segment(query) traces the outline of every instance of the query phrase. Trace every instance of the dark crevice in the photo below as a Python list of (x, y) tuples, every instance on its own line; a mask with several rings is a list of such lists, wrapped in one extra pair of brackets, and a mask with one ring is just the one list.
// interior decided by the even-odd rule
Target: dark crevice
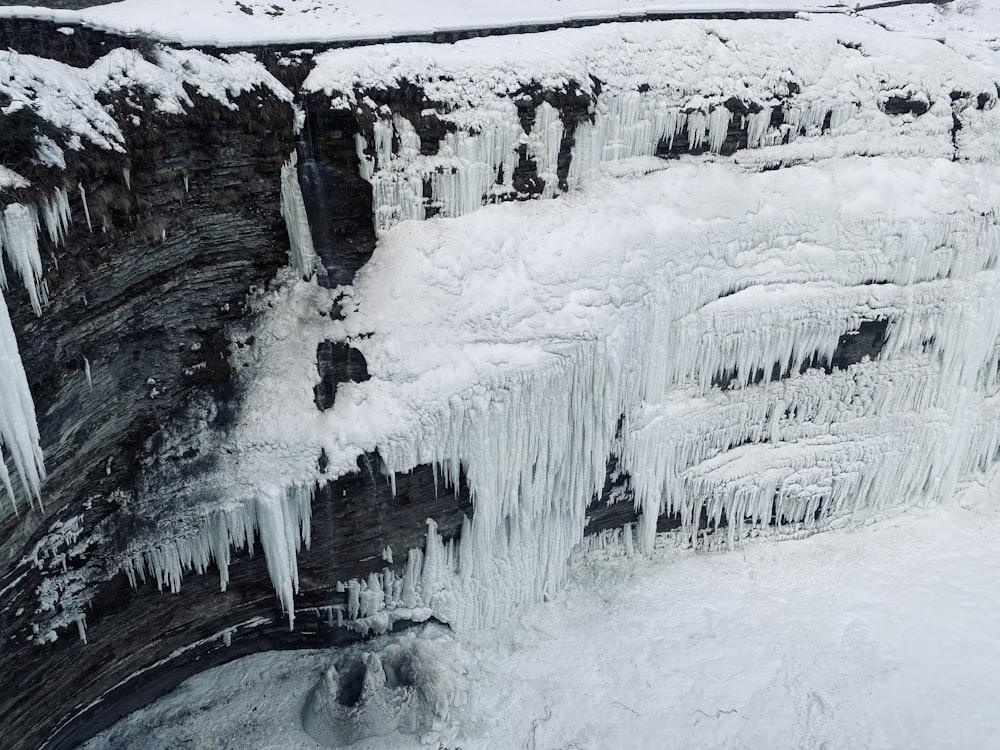
[(607, 461), (605, 483), (599, 495), (594, 497), (587, 509), (584, 535), (589, 536), (611, 528), (618, 528), (638, 520), (640, 513), (634, 508), (634, 492), (631, 482), (631, 476), (620, 468), (617, 456), (611, 455)]
[(321, 381), (314, 387), (314, 395), (316, 406), (321, 412), (333, 407), (338, 385), (345, 382), (363, 382), (369, 379), (366, 362), (360, 351), (343, 342), (324, 341), (320, 343), (317, 349), (317, 365)]
[(298, 140), (298, 174), (314, 248), (322, 266), (318, 274), (319, 284), (331, 288), (352, 283), (355, 274), (370, 258), (375, 246), (371, 185), (361, 177), (354, 138), (358, 125), (354, 112), (331, 109), (328, 101), (319, 96), (317, 101), (307, 102), (305, 123)]
[(920, 116), (926, 113), (929, 109), (930, 105), (926, 98), (908, 97), (894, 95), (889, 97), (882, 106), (882, 109), (886, 114), (895, 116), (909, 114)]
[(823, 369), (828, 375), (836, 370), (843, 370), (868, 358), (874, 360), (878, 358), (886, 341), (886, 334), (889, 321), (885, 318), (862, 322), (857, 330), (843, 334), (839, 339), (836, 349), (828, 361), (824, 360), (817, 351), (806, 358), (797, 369), (780, 363), (774, 363), (769, 370), (760, 367), (751, 373), (740, 373), (735, 367), (727, 369), (715, 375), (712, 380), (712, 385), (726, 390), (751, 385), (756, 385), (765, 381), (774, 382), (786, 379), (795, 372), (802, 373), (812, 369)]

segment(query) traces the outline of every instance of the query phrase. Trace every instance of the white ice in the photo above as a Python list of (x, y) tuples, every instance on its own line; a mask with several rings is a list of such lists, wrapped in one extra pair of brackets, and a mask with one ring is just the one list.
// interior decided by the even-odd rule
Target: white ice
[[(654, 154), (661, 144), (680, 144), (685, 150), (707, 149), (710, 159), (721, 150), (731, 123), (746, 131), (749, 149), (736, 154), (735, 163), (752, 170), (854, 155), (910, 156), (952, 158), (958, 149), (963, 160), (993, 161), (997, 146), (996, 70), (932, 39), (905, 39), (859, 17), (826, 17), (777, 21), (683, 21), (655, 24), (611, 24), (590, 29), (566, 29), (529, 36), (474, 39), (451, 44), (391, 44), (320, 53), (303, 87), (333, 95), (336, 105), (362, 108), (374, 119), (373, 134), (358, 137), (363, 176), (372, 183), (376, 230), (383, 231), (399, 221), (424, 218), (428, 202), (443, 217), (461, 216), (513, 193), (512, 176), (525, 146), (545, 184), (542, 198), (559, 192), (556, 161), (567, 126), (549, 104), (541, 103), (527, 132), (512, 99), (522, 90), (537, 86), (559, 91), (574, 81), (590, 113), (575, 129), (571, 164), (565, 177), (568, 189), (585, 188), (602, 165)], [(422, 89), (428, 100), (441, 103), (439, 118), (457, 129), (431, 145), (429, 157), (412, 123), (384, 106), (376, 108), (362, 92), (405, 81)], [(930, 109), (921, 117), (885, 113), (890, 96), (924, 101)], [(961, 113), (965, 126), (953, 137), (954, 91), (974, 94)], [(734, 100), (751, 109), (747, 115), (733, 115), (725, 104)], [(981, 93), (989, 106), (979, 111), (974, 100)]]

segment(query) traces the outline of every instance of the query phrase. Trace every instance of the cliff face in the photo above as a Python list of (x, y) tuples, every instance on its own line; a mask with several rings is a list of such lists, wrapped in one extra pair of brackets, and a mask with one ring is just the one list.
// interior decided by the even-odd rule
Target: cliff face
[[(562, 577), (569, 551), (586, 535), (642, 547), (658, 531), (681, 529), (686, 536), (779, 526), (806, 531), (900, 500), (872, 477), (906, 475), (928, 446), (895, 451), (890, 444), (922, 419), (946, 437), (956, 425), (940, 417), (957, 391), (983, 398), (954, 418), (977, 436), (969, 453), (926, 460), (936, 474), (906, 483), (938, 488), (946, 459), (970, 472), (994, 458), (996, 329), (975, 333), (982, 361), (949, 369), (969, 339), (959, 324), (996, 264), (998, 229), (993, 195), (970, 202), (961, 191), (989, 184), (998, 91), (992, 78), (927, 45), (908, 57), (842, 31), (805, 33), (795, 49), (774, 51), (737, 24), (601, 29), (548, 39), (561, 51), (551, 64), (518, 42), (508, 49), (475, 46), (206, 54), (79, 29), (69, 36), (42, 22), (4, 23), (0, 43), (21, 51), (20, 85), (0, 93), (5, 141), (2, 204), (67, 200), (72, 221), (64, 233), (38, 234), (48, 304), (37, 316), (8, 261), (6, 301), (34, 404), (47, 473), (38, 503), (21, 493), (0, 511), (1, 742), (13, 747), (69, 747), (198, 670), (257, 650), (345, 642), (372, 631), (434, 616), (462, 626), (487, 623), (548, 594)], [(617, 171), (633, 181), (665, 163), (677, 165), (677, 185), (711, 208), (717, 197), (690, 175), (702, 168), (728, 193), (715, 213), (678, 202), (681, 224), (642, 205), (641, 188), (608, 211), (631, 247), (668, 249), (614, 291), (578, 258), (590, 258), (585, 232), (572, 253), (557, 241), (602, 208), (587, 189)], [(614, 300), (603, 307), (573, 297), (574, 317), (534, 330), (517, 294), (480, 318), (460, 253), (484, 249), (483, 274), (536, 262), (502, 244), (533, 241), (533, 221), (562, 259), (546, 282), (555, 300), (568, 276)], [(863, 193), (857, 170), (828, 165), (872, 158), (905, 180), (940, 179), (945, 186), (896, 218), (841, 198), (830, 182)], [(509, 206), (488, 211), (480, 232), (461, 235), (484, 207), (580, 193), (524, 219)], [(429, 403), (413, 417), (382, 414), (381, 399)], [(37, 95), (38, 83), (64, 88), (76, 115)], [(785, 169), (817, 196), (808, 204), (770, 172)], [(788, 292), (776, 306), (744, 293), (759, 286)], [(300, 195), (281, 188), (294, 151)], [(412, 307), (393, 318), (383, 293)], [(612, 234), (593, 267), (619, 252)], [(750, 217), (742, 202), (756, 191), (765, 196)], [(669, 190), (650, 182), (649, 193), (667, 205)], [(429, 272), (411, 248), (440, 264)], [(436, 216), (457, 222), (402, 225)], [(471, 357), (478, 381), (463, 382)], [(456, 341), (462, 356), (436, 344)], [(809, 59), (797, 73), (787, 60)]]
[[(41, 504), (20, 493), (0, 509), (0, 558), (4, 559), (0, 660), (4, 747), (69, 747), (206, 665), (265, 648), (335, 643), (358, 636), (333, 627), (329, 612), (300, 615), (297, 630), (289, 632), (262, 556), (234, 555), (225, 594), (213, 572), (185, 580), (183, 598), (159, 592), (155, 581), (130, 581), (120, 570), (137, 540), (166, 541), (187, 532), (175, 519), (213, 494), (205, 483), (226, 447), (222, 440), (240, 411), (241, 391), (230, 360), (233, 350), (253, 348), (251, 338), (233, 335), (251, 317), (250, 299), (262, 295), (288, 261), (288, 236), (280, 208), (280, 171), (299, 140), (291, 103), (262, 86), (220, 100), (189, 87), (182, 111), (164, 113), (158, 93), (137, 85), (98, 93), (96, 100), (121, 130), (119, 149), (65, 148), (64, 164), (48, 165), (35, 159), (35, 139), (41, 131), (56, 142), (72, 139), (71, 131), (38, 117), (30, 107), (7, 115), (4, 163), (31, 184), (10, 186), (3, 202), (30, 205), (64, 189), (72, 218), (64, 243), (40, 236), (48, 301), (42, 316), (34, 315), (27, 295), (12, 288), (5, 295), (34, 402), (47, 471)], [(374, 455), (359, 458), (357, 472), (319, 488), (313, 506), (312, 551), (299, 558), (300, 607), (320, 607), (344, 598), (335, 585), (381, 567), (385, 547), (421, 547), (429, 515), (452, 534), (470, 508), (461, 493), (437, 497), (428, 469), (403, 476), (392, 496)], [(353, 157), (353, 121), (330, 125), (325, 110), (309, 118), (323, 120), (322, 137), (334, 144), (320, 167), (335, 180), (322, 186), (334, 200), (328, 233), (370, 255), (373, 244), (369, 191), (346, 154)], [(75, 37), (57, 33), (50, 23), (4, 23), (4, 41), (14, 49), (77, 69), (114, 64), (105, 55), (124, 48), (134, 60), (157, 59), (151, 43), (78, 29)], [(330, 399), (340, 376), (328, 358)], [(344, 229), (342, 203), (352, 206), (354, 223)]]
[[(242, 109), (231, 110), (196, 94), (188, 111), (173, 116), (158, 112), (150, 97), (137, 103), (128, 95), (108, 96), (105, 104), (122, 127), (124, 153), (104, 153), (89, 147), (62, 170), (31, 171), (32, 164), (14, 164), (38, 184), (68, 189), (73, 219), (67, 243), (45, 247), (48, 306), (37, 318), (22, 295), (8, 293), (8, 301), (34, 400), (48, 472), (42, 504), (29, 509), (19, 496), (19, 516), (6, 503), (1, 524), (6, 586), (2, 611), (5, 737), (19, 739), (10, 746), (36, 747), (64, 722), (73, 706), (83, 707), (123, 677), (114, 663), (140, 658), (128, 671), (145, 666), (150, 632), (141, 610), (162, 607), (161, 623), (186, 634), (152, 661), (199, 636), (194, 610), (148, 591), (133, 592), (122, 577), (106, 575), (132, 534), (156, 522), (134, 512), (148, 463), (158, 459), (162, 428), (198, 412), (211, 427), (230, 419), (238, 399), (230, 374), (228, 325), (245, 313), (248, 292), (269, 282), (286, 259), (286, 236), (278, 209), (278, 173), (292, 141), (293, 114), (289, 106), (260, 90), (238, 97)], [(77, 654), (73, 637), (46, 643), (84, 612), (92, 624), (88, 655)], [(210, 453), (190, 457), (184, 471), (195, 476), (214, 456)], [(99, 52), (77, 48), (74, 62)], [(49, 28), (49, 39), (62, 39)]]

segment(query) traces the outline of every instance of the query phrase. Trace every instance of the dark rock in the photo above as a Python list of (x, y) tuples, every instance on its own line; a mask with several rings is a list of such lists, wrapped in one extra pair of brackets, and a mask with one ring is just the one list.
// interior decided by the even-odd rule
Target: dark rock
[(341, 110), (332, 110), (326, 97), (314, 96), (306, 100), (306, 122), (298, 141), (299, 164), (298, 171), (314, 247), (323, 267), (319, 275), (320, 283), (331, 288), (351, 283), (356, 272), (370, 257), (375, 245), (375, 234), (372, 222), (372, 187), (360, 175), (354, 139), (358, 124), (352, 112)]
[(911, 114), (918, 116), (925, 114), (929, 110), (930, 106), (926, 100), (911, 97), (889, 96), (882, 108), (885, 113), (891, 115), (898, 115)]
[(524, 199), (536, 197), (544, 190), (545, 182), (538, 174), (536, 161), (527, 155), (527, 144), (521, 144), (517, 150), (519, 158), (512, 176), (512, 183), (516, 199)]
[(846, 368), (861, 361), (866, 357), (874, 360), (878, 358), (887, 339), (886, 334), (889, 322), (886, 318), (861, 322), (858, 331), (844, 334), (840, 338), (836, 349), (827, 367), (827, 372)]
[(333, 405), (338, 384), (344, 382), (362, 382), (369, 379), (366, 362), (361, 352), (346, 343), (326, 341), (319, 343), (317, 353), (317, 364), (321, 380), (314, 388), (316, 406), (323, 412)]
[[(860, 362), (866, 357), (874, 360), (878, 358), (885, 343), (888, 320), (883, 319), (862, 322), (857, 331), (848, 332), (840, 336), (837, 347), (829, 361), (824, 361), (818, 351), (806, 358), (798, 369), (800, 373), (816, 368), (823, 368), (828, 374), (836, 370), (841, 370)], [(770, 382), (783, 380), (791, 376), (794, 369), (775, 362), (769, 370), (759, 368), (752, 373), (738, 373), (735, 368), (727, 369), (713, 376), (712, 385), (725, 389), (759, 384), (766, 380)]]

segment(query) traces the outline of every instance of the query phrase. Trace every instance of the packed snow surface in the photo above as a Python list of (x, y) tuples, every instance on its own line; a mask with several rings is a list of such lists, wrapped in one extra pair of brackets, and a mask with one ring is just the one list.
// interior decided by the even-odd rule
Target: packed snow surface
[(678, 2), (657, 2), (649, 0), (517, 0), (500, 4), (489, 0), (469, 0), (459, 3), (446, 3), (435, 0), (280, 0), (171, 0), (168, 13), (160, 0), (127, 0), (73, 12), (21, 7), (0, 10), (0, 14), (47, 18), (63, 23), (81, 22), (99, 28), (124, 32), (139, 32), (194, 45), (324, 41), (381, 38), (453, 29), (567, 22), (594, 17), (641, 16), (644, 12), (693, 13), (740, 11), (792, 11), (818, 9), (845, 8), (844, 4), (826, 0), (805, 3), (800, 0), (682, 0)]
[[(806, 748), (889, 750), (992, 747), (1000, 725), (993, 699), (1000, 687), (1000, 521), (996, 480), (991, 486), (972, 485), (949, 506), (916, 511), (847, 533), (833, 532), (795, 541), (754, 540), (735, 553), (696, 553), (662, 539), (650, 558), (625, 558), (612, 549), (580, 558), (565, 589), (547, 605), (497, 629), (454, 635), (439, 627), (378, 639), (355, 650), (278, 652), (255, 655), (194, 677), (159, 702), (128, 717), (86, 745), (86, 750), (139, 747), (155, 750), (187, 746), (228, 750), (320, 750), (312, 705), (330, 694), (323, 673), (370, 653), (389, 665), (398, 652), (431, 654), (436, 662), (415, 672), (426, 696), (448, 696), (443, 705), (425, 709), (414, 733), (373, 736), (342, 747), (373, 749), (431, 747), (506, 750), (514, 747), (655, 750), (666, 747), (791, 750)], [(352, 715), (357, 729), (392, 702), (394, 690), (383, 687), (351, 709), (340, 706), (341, 723), (327, 723), (328, 733)], [(384, 713), (388, 729), (412, 707), (399, 692), (396, 713)]]

